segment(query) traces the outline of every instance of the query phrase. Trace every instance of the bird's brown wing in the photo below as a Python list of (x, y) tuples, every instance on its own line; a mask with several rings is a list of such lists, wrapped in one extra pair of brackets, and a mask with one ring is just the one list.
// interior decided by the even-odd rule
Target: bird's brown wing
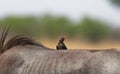
[(66, 45), (63, 43), (62, 44), (61, 48), (63, 49), (67, 49)]

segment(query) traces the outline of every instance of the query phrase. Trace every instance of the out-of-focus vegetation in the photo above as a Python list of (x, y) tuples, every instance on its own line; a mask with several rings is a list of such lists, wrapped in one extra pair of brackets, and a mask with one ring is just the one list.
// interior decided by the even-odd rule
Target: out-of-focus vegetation
[(120, 7), (120, 0), (110, 0), (112, 4), (113, 3), (115, 5)]
[(80, 33), (81, 36), (82, 34), (82, 37), (86, 38), (91, 41), (96, 42), (101, 40), (105, 38), (107, 38), (108, 34), (109, 36), (110, 28), (107, 23), (103, 22), (99, 20), (94, 19), (87, 17), (86, 17), (79, 23), (78, 24), (78, 29), (76, 29), (80, 31), (75, 31)]
[(104, 39), (114, 39), (114, 38), (118, 40), (119, 40), (118, 36), (120, 37), (118, 34), (120, 33), (120, 32), (117, 28), (117, 32), (116, 34), (116, 29), (111, 28), (111, 26), (107, 23), (103, 21), (89, 17), (86, 17), (84, 18), (80, 21), (74, 21), (68, 18), (69, 17), (62, 16), (46, 15), (42, 15), (44, 16), (31, 17), (33, 16), (19, 17), (7, 17), (0, 20), (0, 23), (4, 25), (8, 24), (12, 25), (12, 31), (13, 33), (22, 34), (27, 34), (38, 37), (55, 38), (57, 38), (62, 35), (64, 35), (70, 38), (78, 38), (87, 40), (92, 42), (96, 42), (100, 41)]

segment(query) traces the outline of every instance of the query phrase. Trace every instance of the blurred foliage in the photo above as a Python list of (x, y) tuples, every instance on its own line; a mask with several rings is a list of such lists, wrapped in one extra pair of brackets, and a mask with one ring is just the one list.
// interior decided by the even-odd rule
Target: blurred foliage
[(120, 0), (110, 0), (113, 4), (120, 7)]
[(33, 16), (19, 17), (15, 16), (13, 17), (7, 17), (3, 19), (0, 20), (0, 23), (6, 25), (4, 24), (8, 24), (12, 25), (12, 31), (13, 33), (22, 34), (28, 34), (33, 36), (42, 37), (48, 37), (55, 38), (59, 36), (64, 35), (70, 38), (80, 38), (87, 39), (93, 42), (95, 42), (99, 41), (108, 37), (110, 30), (110, 28), (107, 23), (104, 22), (93, 18), (87, 17), (86, 17), (81, 21), (76, 22), (71, 20), (68, 18), (64, 16), (60, 16), (46, 15), (42, 15), (44, 16), (31, 17)]
[(79, 32), (82, 34), (80, 35), (84, 35), (82, 36), (94, 42), (99, 41), (102, 39), (106, 38), (109, 34), (110, 30), (109, 26), (105, 23), (98, 20), (92, 19), (88, 17), (86, 17), (81, 21), (83, 22), (80, 22), (79, 26), (78, 24), (79, 28), (78, 26)]

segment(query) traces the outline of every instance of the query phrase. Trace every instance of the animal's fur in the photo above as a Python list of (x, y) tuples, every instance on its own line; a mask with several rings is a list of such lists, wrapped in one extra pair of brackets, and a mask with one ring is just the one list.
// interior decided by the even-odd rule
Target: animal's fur
[(16, 46), (21, 46), (30, 45), (33, 46), (31, 45), (37, 46), (41, 46), (45, 47), (43, 45), (27, 37), (20, 35), (16, 35), (18, 36), (15, 36), (8, 41), (5, 45), (5, 49), (9, 49)]
[(6, 49), (10, 49), (8, 50), (3, 52), (0, 56), (0, 74), (120, 74), (120, 51), (117, 49), (102, 50), (100, 51), (94, 52), (87, 50), (64, 50), (58, 51), (48, 48), (47, 48), (40, 44), (29, 38), (20, 36), (16, 36), (9, 40), (6, 44)]

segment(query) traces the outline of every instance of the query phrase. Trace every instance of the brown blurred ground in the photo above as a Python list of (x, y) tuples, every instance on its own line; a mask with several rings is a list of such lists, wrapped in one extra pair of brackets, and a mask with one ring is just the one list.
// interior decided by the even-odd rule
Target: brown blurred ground
[[(120, 48), (120, 42), (109, 40), (105, 40), (98, 43), (93, 43), (81, 40), (75, 39), (66, 39), (65, 42), (66, 46), (70, 49), (98, 49), (98, 50), (102, 49), (115, 48)], [(55, 49), (57, 43), (57, 39), (41, 38), (43, 39), (39, 39), (38, 41), (44, 45), (50, 48), (54, 48)]]

